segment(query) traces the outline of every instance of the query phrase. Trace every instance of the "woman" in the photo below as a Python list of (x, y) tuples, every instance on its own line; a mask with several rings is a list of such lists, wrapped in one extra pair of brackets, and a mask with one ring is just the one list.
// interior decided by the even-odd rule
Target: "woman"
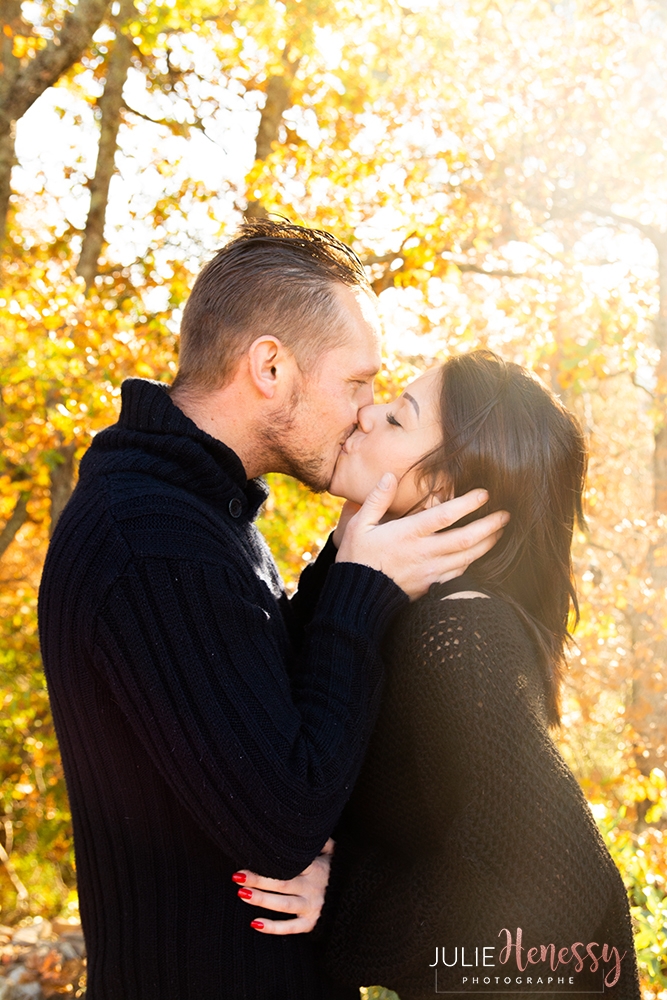
[(377, 983), (397, 991), (402, 1000), (423, 1000), (439, 993), (603, 992), (623, 1000), (640, 998), (627, 894), (580, 788), (552, 741), (548, 729), (557, 725), (568, 619), (578, 615), (570, 552), (574, 524), (581, 521), (586, 458), (583, 437), (575, 419), (536, 377), (484, 350), (454, 358), (414, 381), (395, 403), (365, 407), (338, 463), (330, 491), (360, 504), (385, 470), (395, 472), (400, 484), (389, 514), (394, 517), (483, 485), (489, 492), (488, 508), (509, 510), (512, 519), (500, 542), (461, 579), (434, 587), (399, 616), (386, 639), (387, 681), (378, 722), (359, 780), (339, 826), (327, 898), (317, 931), (324, 939), (323, 967), (344, 988)]

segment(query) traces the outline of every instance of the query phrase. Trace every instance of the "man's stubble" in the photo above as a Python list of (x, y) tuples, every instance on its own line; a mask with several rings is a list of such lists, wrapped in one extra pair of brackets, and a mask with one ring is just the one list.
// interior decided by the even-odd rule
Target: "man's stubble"
[(270, 454), (273, 468), (296, 479), (312, 491), (318, 493), (325, 492), (329, 487), (333, 472), (325, 468), (326, 458), (320, 454), (309, 454), (305, 442), (296, 439), (307, 432), (307, 426), (299, 427), (299, 412), (303, 399), (303, 393), (295, 387), (289, 403), (274, 414), (270, 425), (262, 428), (262, 439), (266, 454)]

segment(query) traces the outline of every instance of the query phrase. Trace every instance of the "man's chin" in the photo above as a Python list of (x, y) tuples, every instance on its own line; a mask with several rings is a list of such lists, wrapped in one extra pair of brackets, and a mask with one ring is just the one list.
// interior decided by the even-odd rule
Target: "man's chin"
[(314, 462), (291, 462), (289, 468), (285, 469), (285, 473), (296, 479), (313, 493), (320, 494), (328, 491), (333, 477), (333, 470), (329, 472), (323, 470), (320, 464)]

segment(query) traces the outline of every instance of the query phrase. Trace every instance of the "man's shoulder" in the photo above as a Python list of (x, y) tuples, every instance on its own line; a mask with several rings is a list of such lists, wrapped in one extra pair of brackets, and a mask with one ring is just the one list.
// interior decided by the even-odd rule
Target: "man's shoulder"
[(251, 523), (242, 532), (227, 524), (223, 512), (210, 509), (182, 489), (163, 489), (150, 481), (152, 477), (127, 474), (80, 484), (64, 510), (49, 547), (40, 588), (40, 629), (45, 649), (54, 633), (72, 635), (77, 633), (82, 643), (90, 644), (98, 617), (114, 594), (122, 593), (133, 600), (144, 600), (149, 590), (159, 603), (164, 575), (193, 580), (193, 585), (213, 588), (219, 593), (233, 593), (259, 605), (281, 599), (282, 586), (276, 566), (261, 536)]
[(209, 503), (182, 487), (163, 482), (150, 475), (134, 471), (88, 477), (78, 485), (62, 514), (53, 537), (47, 561), (50, 576), (56, 566), (60, 574), (68, 567), (76, 566), (76, 576), (87, 573), (91, 564), (104, 569), (103, 575), (108, 582), (126, 572), (133, 563), (155, 560), (170, 560), (226, 566), (243, 574), (267, 560), (267, 550), (257, 530), (250, 524), (243, 531), (225, 508)]

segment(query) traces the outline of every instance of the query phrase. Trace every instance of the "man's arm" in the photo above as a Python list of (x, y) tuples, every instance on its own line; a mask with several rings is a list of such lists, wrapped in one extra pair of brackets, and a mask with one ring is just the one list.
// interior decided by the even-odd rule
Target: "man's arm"
[(249, 864), (260, 873), (280, 878), (296, 876), (318, 855), (352, 789), (376, 712), (382, 668), (377, 647), (389, 619), (406, 601), (405, 595), (385, 576), (359, 565), (333, 566), (306, 637), (291, 681), (286, 670), (283, 621), (270, 619), (265, 610), (242, 596), (216, 564), (148, 558), (134, 561), (109, 592), (98, 616), (95, 647), (97, 667), (159, 773), (202, 828), (235, 865)]
[[(233, 863), (275, 878), (290, 878), (300, 873), (318, 855), (351, 792), (377, 711), (382, 670), (378, 646), (390, 618), (407, 600), (404, 592), (383, 573), (351, 561), (331, 566), (315, 613), (307, 628), (297, 668), (288, 673), (282, 622), (272, 622), (264, 609), (242, 596), (243, 590), (208, 553), (199, 561), (191, 559), (186, 523), (173, 526), (173, 537), (183, 535), (185, 549), (181, 559), (162, 559), (157, 541), (135, 525), (134, 529), (145, 556), (130, 563), (126, 575), (112, 586), (96, 619), (96, 665), (160, 774), (201, 826)], [(369, 544), (369, 521), (380, 518), (391, 498), (391, 491), (383, 491), (360, 510), (365, 554), (379, 547), (384, 552), (384, 530), (393, 524), (380, 525)], [(402, 568), (415, 556), (408, 540), (404, 555), (393, 560)], [(458, 504), (450, 518), (462, 517)], [(423, 554), (418, 554), (420, 571), (425, 567)]]
[(300, 650), (303, 638), (303, 631), (315, 612), (316, 607), (330, 568), (336, 561), (337, 550), (332, 532), (315, 561), (307, 566), (301, 573), (297, 590), (290, 599), (283, 598), (283, 610), (286, 624), (295, 649)]

